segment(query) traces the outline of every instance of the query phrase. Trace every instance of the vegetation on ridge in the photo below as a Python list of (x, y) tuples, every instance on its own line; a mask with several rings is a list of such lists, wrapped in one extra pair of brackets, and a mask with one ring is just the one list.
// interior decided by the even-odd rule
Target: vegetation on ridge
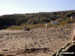
[(67, 11), (53, 12), (43, 12), (39, 13), (25, 14), (20, 14), (6, 15), (0, 16), (0, 29), (7, 29), (5, 28), (11, 29), (9, 28), (16, 29), (24, 29), (22, 28), (26, 26), (27, 28), (27, 26), (31, 28), (41, 27), (45, 27), (43, 25), (46, 23), (51, 23), (49, 22), (53, 20), (54, 21), (60, 20), (59, 25), (63, 25), (69, 23), (75, 22), (75, 19), (71, 20), (70, 18), (72, 14), (73, 15), (74, 14), (75, 16), (75, 10), (71, 10), (73, 11)]

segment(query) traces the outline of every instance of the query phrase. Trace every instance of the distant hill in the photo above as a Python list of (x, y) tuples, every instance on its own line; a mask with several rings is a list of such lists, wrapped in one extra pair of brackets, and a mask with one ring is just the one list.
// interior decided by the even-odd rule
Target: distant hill
[(6, 15), (0, 16), (0, 27), (1, 29), (5, 29), (13, 25), (16, 26), (21, 26), (23, 24), (27, 25), (34, 24), (47, 23), (48, 23), (52, 20), (62, 19), (64, 22), (67, 18), (67, 20), (70, 19), (71, 15), (75, 15), (75, 10), (70, 10), (72, 11), (66, 11), (52, 12), (46, 12), (34, 13), (20, 14)]

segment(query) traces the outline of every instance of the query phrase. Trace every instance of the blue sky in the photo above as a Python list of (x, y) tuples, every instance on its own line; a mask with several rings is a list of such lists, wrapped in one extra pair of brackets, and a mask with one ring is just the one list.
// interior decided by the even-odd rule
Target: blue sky
[(16, 14), (20, 13), (21, 15), (21, 13), (25, 14), (26, 13), (30, 13), (43, 12), (49, 12), (56, 11), (69, 10), (75, 10), (75, 0), (0, 0), (0, 15), (9, 14)]

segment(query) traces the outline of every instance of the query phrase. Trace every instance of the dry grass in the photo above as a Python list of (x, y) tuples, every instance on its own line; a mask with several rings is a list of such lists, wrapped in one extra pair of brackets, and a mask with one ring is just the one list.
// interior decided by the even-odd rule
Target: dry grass
[[(29, 24), (23, 24), (19, 26), (12, 26), (7, 28), (7, 29), (14, 30), (23, 30), (25, 26), (26, 27), (27, 27), (31, 29), (41, 28), (45, 28), (45, 23), (41, 23), (37, 24), (33, 24), (27, 25)], [(72, 20), (68, 18), (68, 19), (63, 20), (59, 22), (59, 24), (52, 25), (51, 23), (48, 23), (48, 28), (56, 28), (62, 26), (62, 27), (67, 26), (67, 28), (71, 28), (71, 26), (75, 21), (75, 19), (72, 19)]]

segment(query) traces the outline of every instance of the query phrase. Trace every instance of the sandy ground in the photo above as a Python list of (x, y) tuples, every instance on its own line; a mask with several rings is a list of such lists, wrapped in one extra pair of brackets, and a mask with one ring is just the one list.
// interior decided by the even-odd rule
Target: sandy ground
[(17, 30), (0, 30), (0, 54), (8, 55), (19, 56), (52, 56), (52, 54), (62, 47), (66, 45), (66, 43), (68, 43), (71, 39), (71, 34), (72, 30), (70, 29), (62, 29), (58, 28), (54, 29), (56, 28), (47, 29), (43, 29), (37, 28), (39, 29), (33, 29), (29, 31)]

